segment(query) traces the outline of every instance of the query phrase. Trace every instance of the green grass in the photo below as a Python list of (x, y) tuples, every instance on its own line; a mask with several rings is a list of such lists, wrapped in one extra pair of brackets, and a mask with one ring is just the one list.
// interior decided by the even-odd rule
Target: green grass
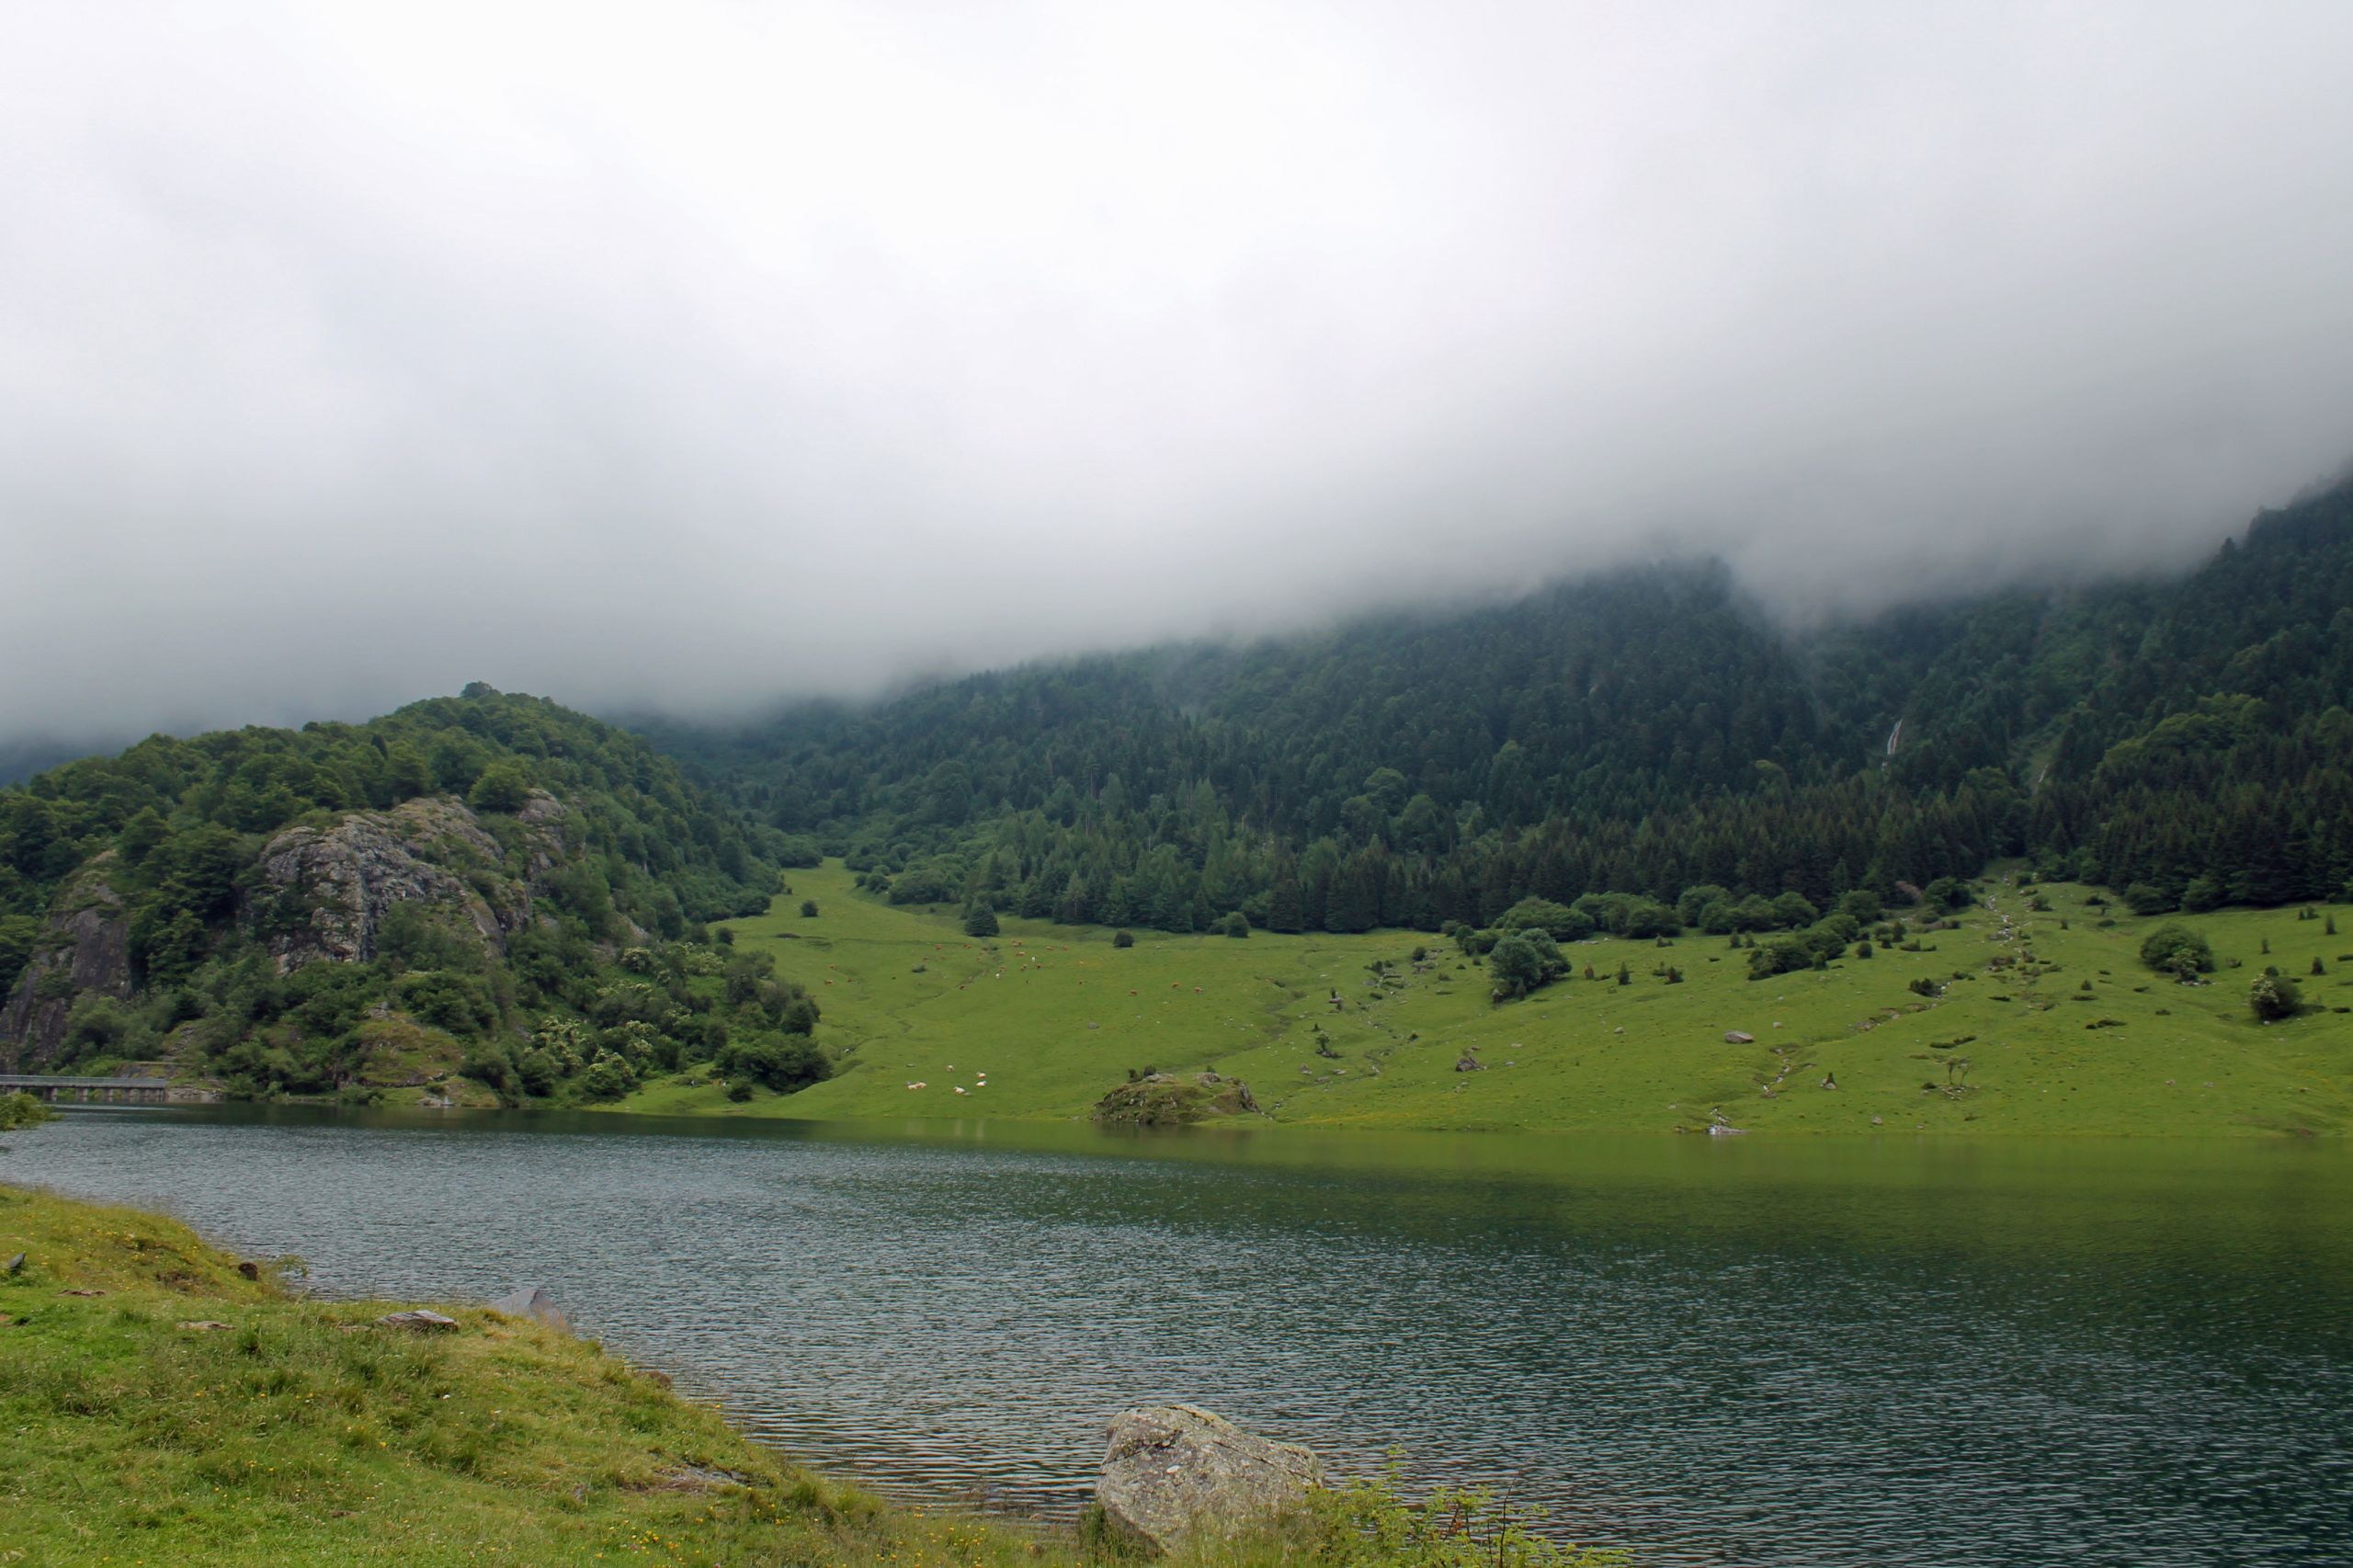
[[(0, 1186), (0, 1256), (26, 1252), (24, 1271), (0, 1279), (0, 1426), (11, 1435), (0, 1477), (0, 1563), (840, 1563), (944, 1568), (1031, 1562), (1040, 1549), (1028, 1537), (959, 1517), (893, 1508), (791, 1467), (594, 1344), (483, 1310), (448, 1307), (461, 1329), (426, 1337), (371, 1325), (396, 1303), (303, 1301), (272, 1281), (240, 1278), (233, 1262), (169, 1220)], [(747, 1484), (683, 1491), (671, 1480), (687, 1465), (738, 1472)]]
[[(1718, 1107), (1735, 1126), (1761, 1131), (2166, 1134), (2326, 1133), (2353, 1129), (2353, 940), (2289, 909), (2188, 916), (2225, 963), (2208, 986), (2182, 987), (2142, 969), (2136, 949), (2153, 921), (2086, 905), (2091, 889), (2046, 883), (2052, 914), (2029, 914), (2025, 891), (1994, 883), (1999, 907), (1921, 937), (1927, 952), (1891, 951), (1756, 983), (1722, 937), (1686, 936), (1670, 948), (1611, 939), (1569, 946), (1574, 976), (1517, 1004), (1493, 1005), (1483, 964), (1418, 933), (1181, 937), (1138, 931), (1132, 949), (1115, 949), (1108, 931), (1006, 918), (997, 938), (965, 938), (951, 909), (894, 908), (854, 889), (848, 872), (835, 863), (792, 873), (793, 891), (764, 916), (733, 923), (738, 943), (776, 951), (780, 973), (808, 983), (825, 1013), (818, 1036), (843, 1063), (837, 1077), (796, 1095), (733, 1104), (699, 1073), (650, 1084), (620, 1108), (661, 1113), (824, 1118), (1080, 1118), (1132, 1068), (1238, 1074), (1276, 1122), (1573, 1131), (1703, 1129)], [(2269, 962), (2300, 980), (2309, 1012), (2285, 1024), (2259, 1026), (2245, 1004), (2248, 983)], [(2029, 949), (2048, 967), (2029, 981), (1989, 962)], [(1396, 983), (1377, 985), (1366, 964), (1381, 958), (1405, 969)], [(1662, 960), (1682, 968), (1688, 982), (1670, 986), (1649, 971)], [(1933, 1002), (1905, 989), (1917, 977), (1947, 986)], [(1415, 945), (1429, 949), (1428, 969), (1405, 964)], [(797, 915), (804, 897), (820, 902), (819, 918)], [(1315, 1053), (1318, 1024), (1337, 1058)], [(1726, 1044), (1732, 1029), (1755, 1035), (1755, 1045)], [(1485, 1070), (1454, 1070), (1468, 1051)]]

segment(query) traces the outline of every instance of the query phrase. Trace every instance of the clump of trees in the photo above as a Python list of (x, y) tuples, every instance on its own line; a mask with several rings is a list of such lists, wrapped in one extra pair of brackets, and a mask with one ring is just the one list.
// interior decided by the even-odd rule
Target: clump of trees
[(1489, 950), (1487, 957), (1495, 1000), (1504, 1001), (1520, 998), (1564, 975), (1569, 968), (1552, 935), (1540, 926), (1529, 926), (1501, 933)]
[(2143, 964), (2153, 971), (2171, 976), (2184, 983), (2198, 983), (2200, 975), (2212, 972), (2216, 967), (2210, 943), (2203, 935), (2178, 922), (2167, 922), (2154, 928), (2143, 939), (2139, 955)]

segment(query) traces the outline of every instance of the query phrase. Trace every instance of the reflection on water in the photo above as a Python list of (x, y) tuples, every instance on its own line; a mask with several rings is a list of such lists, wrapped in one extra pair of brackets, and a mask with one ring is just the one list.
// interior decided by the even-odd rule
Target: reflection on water
[(241, 1250), (305, 1255), (321, 1289), (374, 1295), (489, 1297), (522, 1281), (547, 1285), (580, 1324), (793, 1453), (900, 1491), (979, 1493), (996, 1505), (1065, 1510), (1092, 1476), (1104, 1418), (1125, 1405), (1182, 1397), (1319, 1448), (1343, 1474), (1402, 1446), (1417, 1475), (1486, 1480), (1551, 1506), (1570, 1532), (1665, 1562), (1745, 1563), (2348, 1563), (2353, 1550), (2353, 1159), (2344, 1149), (2270, 1143), (1777, 1142), (1281, 1133), (1117, 1140), (1084, 1129), (654, 1122), (601, 1117), (405, 1117), (222, 1108), (208, 1111), (88, 1112), (15, 1141), (0, 1176), (173, 1210)]

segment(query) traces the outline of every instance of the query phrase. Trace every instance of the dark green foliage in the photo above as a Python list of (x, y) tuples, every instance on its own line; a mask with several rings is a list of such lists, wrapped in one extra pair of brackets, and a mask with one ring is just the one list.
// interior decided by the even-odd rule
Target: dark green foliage
[(985, 902), (976, 902), (967, 906), (962, 918), (962, 929), (967, 936), (977, 937), (990, 937), (999, 934), (999, 924), (994, 909)]
[(805, 899), (799, 904), (799, 913), (801, 917), (805, 919), (817, 918), (820, 913), (817, 902), (813, 899)]
[(1487, 957), (1494, 987), (1493, 994), (1498, 1001), (1522, 997), (1567, 973), (1567, 966), (1552, 938), (1539, 926), (1501, 934)]
[(1134, 944), (1134, 937), (1131, 932), (1122, 929), (1114, 934), (1113, 946), (1118, 949), (1126, 949), (1132, 948)]
[[(541, 700), (474, 687), (462, 698), (422, 702), (370, 722), (152, 739), (114, 758), (86, 758), (0, 792), (0, 969), (15, 983), (47, 916), (110, 892), (123, 902), (136, 994), (127, 1003), (87, 994), (73, 1001), (62, 1065), (160, 1053), (175, 1029), (200, 1066), (245, 1095), (352, 1093), (380, 1024), (401, 1051), (428, 1050), (445, 1033), (462, 1047), (460, 1068), (506, 1096), (620, 1094), (645, 1074), (723, 1050), (732, 1016), (748, 1031), (809, 1035), (816, 1011), (803, 991), (759, 975), (740, 1002), (719, 1006), (688, 984), (685, 950), (662, 943), (712, 919), (764, 909), (779, 877), (745, 831), (639, 738)], [(489, 899), (536, 885), (532, 921), (505, 936), (502, 955), (453, 903), (394, 902), (380, 924), (368, 962), (313, 961), (281, 977), (265, 944), (308, 928), (311, 911), (257, 874), (264, 846), (296, 822), (325, 831), (347, 811), (387, 810), (430, 791), (456, 791), (475, 809), (496, 850), (420, 848)], [(640, 942), (632, 928), (656, 933), (655, 945), (628, 948), (616, 983), (601, 942)], [(535, 787), (557, 797), (550, 812), (530, 811)]]
[(1525, 898), (1495, 918), (1494, 925), (1498, 933), (1536, 927), (1544, 930), (1558, 942), (1576, 941), (1593, 934), (1595, 920), (1583, 911), (1544, 900)]
[(2138, 889), (2140, 906), (2175, 908), (2202, 877), (2233, 903), (2341, 897), (2353, 866), (2353, 491), (2339, 490), (2265, 517), (2186, 583), (1996, 597), (1909, 610), (1790, 638), (1747, 615), (1724, 574), (1706, 567), (1624, 572), (1548, 589), (1518, 603), (1439, 618), (1369, 619), (1323, 635), (1236, 648), (1188, 647), (985, 676), (916, 693), (873, 710), (807, 710), (756, 733), (665, 733), (775, 830), (823, 840), (864, 871), (921, 878), (945, 903), (978, 888), (1057, 920), (1197, 931), (1234, 907), (1270, 930), (1488, 927), (1526, 899), (1580, 909), (1613, 933), (1651, 934), (1652, 910), (1594, 914), (1589, 894), (1674, 901), (1673, 921), (1714, 934), (1802, 929), (1849, 892), (1859, 922), (1917, 887), (1937, 915), (1963, 909), (1987, 860), (2025, 854), (2041, 873)]
[(2267, 1022), (2279, 1021), (2295, 1016), (2302, 1006), (2300, 990), (2293, 980), (2272, 971), (2268, 971), (2252, 982), (2248, 1004), (2257, 1018)]
[(1795, 937), (1782, 937), (1748, 949), (1749, 980), (1755, 981), (1813, 967), (1815, 960), (1813, 949), (1804, 939)]
[(1238, 910), (1229, 914), (1217, 922), (1214, 930), (1230, 938), (1245, 939), (1252, 934), (1248, 917)]
[(2141, 961), (2150, 969), (2187, 981), (2215, 970), (2215, 960), (2209, 943), (2203, 936), (2178, 923), (2169, 922), (2154, 928), (2143, 940), (2140, 951)]
[(730, 1079), (745, 1079), (779, 1093), (788, 1093), (831, 1076), (831, 1064), (823, 1052), (804, 1036), (770, 1036), (733, 1043), (721, 1054), (717, 1065)]
[(505, 758), (486, 767), (475, 780), (467, 793), (468, 802), (475, 812), (512, 813), (520, 811), (529, 799), (532, 785), (529, 770), (517, 758)]

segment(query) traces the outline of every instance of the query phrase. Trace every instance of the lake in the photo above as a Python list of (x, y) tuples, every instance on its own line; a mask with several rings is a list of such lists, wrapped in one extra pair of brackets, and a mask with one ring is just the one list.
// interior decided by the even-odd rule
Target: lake
[(172, 1211), (246, 1255), (301, 1254), (319, 1290), (400, 1298), (485, 1298), (523, 1283), (546, 1285), (579, 1326), (796, 1456), (895, 1494), (1066, 1515), (1092, 1479), (1106, 1418), (1126, 1405), (1183, 1399), (1319, 1449), (1337, 1474), (1367, 1472), (1396, 1448), (1415, 1478), (1488, 1481), (1584, 1541), (1632, 1547), (1646, 1562), (1769, 1564), (2353, 1563), (2353, 1152), (2291, 1142), (1620, 1140), (1282, 1131), (1122, 1138), (1057, 1126), (655, 1121), (607, 1116), (407, 1114), (222, 1107), (81, 1112), (7, 1141), (0, 1178)]

